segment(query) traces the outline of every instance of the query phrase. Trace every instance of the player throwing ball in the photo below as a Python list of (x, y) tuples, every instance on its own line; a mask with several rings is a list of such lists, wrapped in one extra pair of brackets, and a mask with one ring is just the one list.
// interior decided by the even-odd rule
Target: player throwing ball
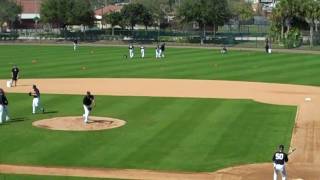
[(284, 154), (284, 146), (282, 145), (280, 145), (278, 151), (274, 153), (272, 160), (273, 160), (274, 170), (274, 180), (277, 180), (278, 176), (279, 171), (280, 172), (282, 176), (282, 180), (286, 180), (286, 176), (287, 176), (285, 167), (285, 163), (288, 162), (288, 156), (285, 152)]
[(88, 91), (87, 92), (83, 99), (84, 114), (83, 115), (84, 119), (84, 123), (88, 123), (89, 117), (90, 112), (91, 112), (93, 107), (95, 106), (94, 97), (91, 93), (92, 92)]
[(31, 92), (29, 92), (29, 96), (33, 96), (32, 107), (32, 114), (35, 114), (37, 110), (40, 110), (43, 114), (44, 112), (44, 108), (40, 106), (40, 90), (35, 86), (37, 85), (33, 85), (32, 87), (33, 91)]

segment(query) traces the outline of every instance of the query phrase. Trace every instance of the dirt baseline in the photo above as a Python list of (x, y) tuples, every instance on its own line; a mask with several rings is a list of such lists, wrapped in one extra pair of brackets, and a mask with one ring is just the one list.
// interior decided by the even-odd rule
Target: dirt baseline
[(83, 117), (56, 117), (54, 118), (41, 120), (33, 122), (33, 126), (53, 130), (74, 131), (93, 131), (111, 129), (120, 127), (126, 124), (126, 122), (122, 120), (113, 118), (101, 117), (90, 116), (89, 122), (84, 124)]
[[(8, 92), (20, 92), (24, 93), (29, 91), (32, 84), (37, 84), (42, 93), (65, 94), (84, 94), (88, 89), (96, 95), (135, 96), (179, 97), (214, 98), (237, 99), (253, 99), (253, 100), (267, 103), (298, 106), (298, 110), (296, 122), (292, 137), (291, 146), (298, 149), (290, 157), (290, 161), (287, 167), (290, 179), (318, 180), (320, 176), (320, 156), (317, 155), (320, 150), (320, 112), (318, 109), (320, 106), (320, 88), (309, 86), (291, 85), (264, 83), (200, 80), (131, 79), (96, 79), (84, 78), (82, 79), (31, 79), (19, 81), (20, 86), (13, 88), (3, 88)], [(72, 168), (65, 168), (22, 166), (0, 165), (0, 173), (15, 173), (30, 174), (53, 175), (114, 178), (135, 179), (213, 179), (240, 180), (267, 180), (272, 179), (272, 166), (270, 162), (265, 164), (254, 164), (228, 168), (211, 173), (173, 173), (139, 170), (123, 170), (101, 169), (97, 172), (96, 169)], [(0, 85), (5, 87), (5, 80), (1, 80)], [(81, 86), (84, 84), (88, 85), (85, 87)]]

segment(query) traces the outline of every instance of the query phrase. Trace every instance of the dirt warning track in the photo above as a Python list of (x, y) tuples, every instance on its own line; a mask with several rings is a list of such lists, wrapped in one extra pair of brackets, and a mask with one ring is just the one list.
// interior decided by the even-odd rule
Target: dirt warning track
[[(28, 79), (19, 81), (20, 86), (12, 88), (3, 88), (8, 92), (17, 92), (24, 93), (29, 92), (32, 84), (36, 84), (40, 89), (42, 93), (63, 94), (84, 94), (88, 89), (97, 95), (132, 96), (178, 97), (211, 98), (238, 99), (250, 99), (261, 102), (274, 104), (298, 106), (297, 117), (292, 139), (291, 146), (298, 149), (290, 157), (290, 162), (287, 167), (289, 179), (317, 180), (320, 176), (320, 157), (317, 152), (320, 152), (320, 112), (318, 109), (320, 106), (320, 88), (311, 86), (292, 85), (248, 82), (221, 81), (205, 80), (145, 79), (100, 79), (85, 78), (81, 79)], [(248, 180), (253, 179), (257, 180), (272, 179), (272, 163), (266, 163), (264, 164), (256, 164), (233, 167), (210, 173), (182, 173), (162, 172), (142, 170), (123, 170), (101, 169), (50, 167), (0, 165), (0, 173), (14, 173), (27, 174), (50, 175), (94, 177), (134, 179), (207, 179)], [(5, 86), (6, 81), (0, 81), (1, 86)], [(82, 86), (86, 83), (86, 87)]]

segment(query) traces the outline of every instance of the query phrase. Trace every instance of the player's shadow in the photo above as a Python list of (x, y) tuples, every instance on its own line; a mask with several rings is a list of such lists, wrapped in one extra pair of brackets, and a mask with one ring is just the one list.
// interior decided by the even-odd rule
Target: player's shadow
[(59, 112), (60, 111), (55, 111), (57, 110), (53, 111), (46, 111), (42, 114), (55, 114)]

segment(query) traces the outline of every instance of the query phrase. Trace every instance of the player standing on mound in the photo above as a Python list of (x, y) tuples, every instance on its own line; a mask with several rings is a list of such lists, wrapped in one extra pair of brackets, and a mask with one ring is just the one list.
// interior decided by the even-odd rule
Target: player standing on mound
[(95, 106), (94, 97), (90, 92), (91, 91), (87, 91), (87, 92), (83, 99), (84, 114), (83, 115), (84, 119), (84, 123), (88, 123), (89, 117), (89, 115), (93, 107)]
[(43, 114), (44, 112), (44, 108), (40, 106), (40, 92), (38, 88), (37, 89), (36, 85), (33, 85), (33, 91), (31, 92), (29, 92), (29, 96), (33, 96), (32, 107), (32, 114), (35, 114), (37, 110), (40, 110)]
[(11, 71), (12, 73), (12, 81), (11, 85), (12, 87), (14, 82), (14, 86), (17, 86), (17, 82), (19, 77), (19, 67), (18, 69), (17, 65), (14, 65)]
[(278, 174), (280, 172), (282, 176), (282, 180), (286, 180), (286, 176), (287, 176), (285, 167), (285, 163), (288, 162), (288, 156), (285, 152), (284, 154), (284, 146), (280, 144), (279, 149), (277, 152), (275, 152), (272, 159), (274, 163), (273, 162), (274, 168), (274, 180), (277, 180)]

